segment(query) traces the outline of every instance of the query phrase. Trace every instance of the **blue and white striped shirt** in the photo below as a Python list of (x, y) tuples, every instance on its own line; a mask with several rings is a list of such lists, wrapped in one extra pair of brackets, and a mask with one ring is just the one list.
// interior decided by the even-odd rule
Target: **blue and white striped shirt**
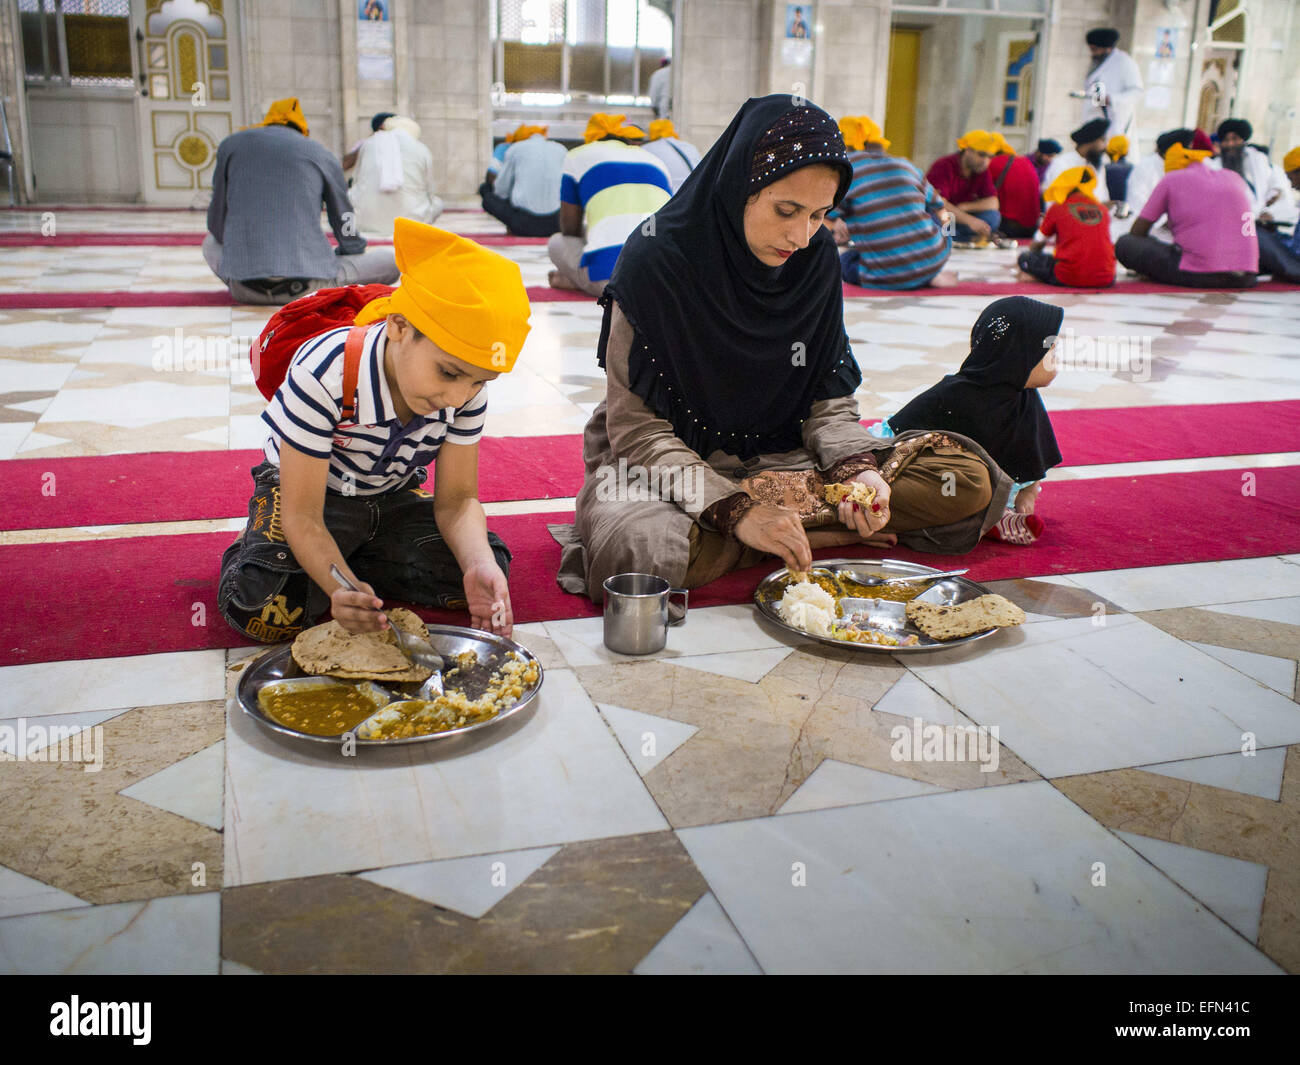
[(267, 461), (279, 467), (282, 440), (310, 456), (329, 459), (328, 489), (345, 494), (374, 495), (400, 487), (417, 468), (433, 463), (444, 440), (463, 445), (475, 444), (481, 436), (487, 409), (486, 392), (481, 389), (461, 409), (447, 407), (428, 417), (415, 416), (403, 425), (397, 414), (383, 367), (387, 341), (384, 322), (377, 322), (367, 331), (358, 376), (356, 421), (341, 425), (344, 355), (349, 326), (333, 330), (304, 343), (293, 358), (286, 377), (261, 417), (271, 429), (263, 450)]

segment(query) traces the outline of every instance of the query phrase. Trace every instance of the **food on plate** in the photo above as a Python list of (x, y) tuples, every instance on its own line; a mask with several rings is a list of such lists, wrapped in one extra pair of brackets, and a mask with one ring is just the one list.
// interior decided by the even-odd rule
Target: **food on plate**
[(823, 494), (826, 501), (833, 505), (837, 505), (844, 500), (862, 505), (870, 505), (876, 496), (876, 489), (856, 481), (847, 483), (835, 483), (824, 485)]
[(975, 634), (996, 627), (1016, 626), (1024, 622), (1026, 615), (1020, 607), (998, 594), (987, 594), (963, 603), (943, 606), (919, 601), (908, 602), (906, 609), (909, 622), (930, 637), (939, 640), (947, 640)]
[[(902, 602), (907, 602), (924, 593), (931, 585), (920, 580), (916, 583), (902, 583), (873, 586), (860, 583), (845, 574), (839, 577), (844, 589), (843, 594), (848, 597), (871, 598)], [(874, 574), (871, 576), (898, 576), (891, 574)]]
[(788, 585), (777, 607), (778, 613), (788, 624), (814, 635), (829, 636), (836, 612), (835, 599), (820, 584), (808, 581)]
[(444, 673), (444, 678), (448, 678), (458, 673), (466, 672), (478, 664), (478, 657), (476, 651), (469, 650), (453, 656), (456, 666)]
[(492, 674), (483, 693), (476, 699), (470, 699), (463, 691), (451, 690), (431, 700), (410, 699), (391, 703), (359, 726), (355, 733), (360, 740), (386, 740), (433, 734), (488, 720), (513, 705), (539, 681), (539, 664), (511, 651), (500, 668)]
[(258, 702), (264, 713), (274, 721), (296, 731), (323, 736), (341, 735), (368, 718), (387, 702), (388, 695), (372, 684), (352, 685), (325, 680), (315, 681), (293, 680), (268, 683), (258, 691)]
[(915, 634), (910, 634), (900, 637), (866, 627), (861, 628), (851, 625), (845, 626), (837, 625), (833, 627), (832, 633), (835, 638), (849, 642), (895, 647), (898, 646), (907, 647), (919, 645), (919, 637)]
[[(350, 679), (364, 679), (385, 682), (420, 682), (430, 677), (430, 671), (413, 665), (402, 653), (392, 632), (387, 629), (380, 632), (356, 634), (348, 632), (335, 620), (304, 630), (292, 644), (292, 658), (305, 672), (314, 675)], [(389, 621), (403, 630), (427, 641), (429, 633), (420, 618), (411, 611), (400, 607), (385, 611)]]

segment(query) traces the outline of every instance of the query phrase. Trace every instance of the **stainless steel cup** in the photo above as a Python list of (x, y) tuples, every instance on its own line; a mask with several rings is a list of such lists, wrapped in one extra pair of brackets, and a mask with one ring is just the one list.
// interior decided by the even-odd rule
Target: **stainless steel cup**
[[(668, 626), (682, 624), (686, 618), (688, 590), (673, 588), (666, 579), (648, 574), (631, 573), (612, 576), (604, 580), (604, 644), (617, 653), (632, 655), (650, 654), (661, 650), (666, 644)], [(680, 611), (670, 609), (670, 598), (674, 595), (681, 595)]]

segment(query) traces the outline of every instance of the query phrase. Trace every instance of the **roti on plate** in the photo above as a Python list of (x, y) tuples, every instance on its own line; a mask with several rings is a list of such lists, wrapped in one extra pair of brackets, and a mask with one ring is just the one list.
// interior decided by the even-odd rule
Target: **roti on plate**
[[(408, 661), (397, 646), (393, 634), (386, 629), (380, 632), (357, 634), (350, 633), (334, 620), (303, 631), (292, 643), (292, 656), (299, 667), (309, 674), (347, 679), (361, 679), (397, 682), (421, 682), (430, 676), (430, 670), (416, 667)], [(427, 640), (428, 631), (419, 617), (407, 609), (398, 607), (385, 612), (391, 623), (408, 632)]]

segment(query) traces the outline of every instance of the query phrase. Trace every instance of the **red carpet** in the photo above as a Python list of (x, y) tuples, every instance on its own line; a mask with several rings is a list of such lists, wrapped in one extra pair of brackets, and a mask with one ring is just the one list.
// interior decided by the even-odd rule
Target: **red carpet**
[[(983, 581), (1293, 553), (1300, 550), (1300, 467), (1258, 470), (1255, 496), (1243, 496), (1240, 470), (1062, 482), (1045, 491), (1040, 511), (1048, 526), (1042, 542), (1029, 548), (984, 541), (965, 557), (922, 555), (901, 549), (834, 548), (816, 553), (818, 557), (896, 557), (935, 566), (968, 565), (972, 579)], [(0, 617), (0, 665), (122, 656), (242, 645), (245, 641), (228, 627), (215, 608), (215, 589), (220, 553), (234, 539), (229, 532), (50, 544), (0, 546), (0, 574), (8, 606)], [(510, 589), (517, 623), (597, 615), (588, 599), (563, 593), (554, 582), (560, 552), (545, 526), (572, 520), (566, 513), (489, 518), (489, 526), (506, 540), (515, 555)], [(759, 579), (778, 564), (774, 560), (692, 592), (695, 607), (748, 602)], [(464, 616), (421, 610), (428, 618), (464, 620)]]
[[(251, 484), (248, 472), (260, 459), (259, 450), (168, 452), (70, 458), (16, 459), (0, 462), (0, 496), (14, 503), (0, 511), (0, 530), (122, 524), (243, 517)], [(1300, 400), (1279, 402), (1064, 411), (1051, 415), (1066, 465), (1087, 465), (1300, 450)], [(481, 444), (480, 489), (484, 502), (576, 496), (582, 482), (581, 433), (552, 436), (486, 437)], [(55, 475), (54, 495), (43, 494), (49, 472)]]
[(1102, 289), (1065, 287), (1036, 282), (1027, 283), (1021, 282), (972, 281), (960, 282), (956, 286), (942, 288), (928, 287), (906, 291), (867, 288), (844, 284), (844, 298), (955, 296), (1014, 296), (1019, 295), (1045, 297), (1067, 293), (1073, 294), (1106, 292), (1129, 295), (1146, 294), (1175, 294), (1192, 295), (1209, 292), (1297, 292), (1297, 286), (1275, 281), (1259, 282), (1254, 289), (1198, 289), (1165, 285), (1149, 281), (1119, 280), (1111, 287)]
[(0, 310), (141, 307), (229, 306), (236, 304), (228, 290), (223, 288), (215, 290), (175, 291), (30, 292), (0, 293)]

